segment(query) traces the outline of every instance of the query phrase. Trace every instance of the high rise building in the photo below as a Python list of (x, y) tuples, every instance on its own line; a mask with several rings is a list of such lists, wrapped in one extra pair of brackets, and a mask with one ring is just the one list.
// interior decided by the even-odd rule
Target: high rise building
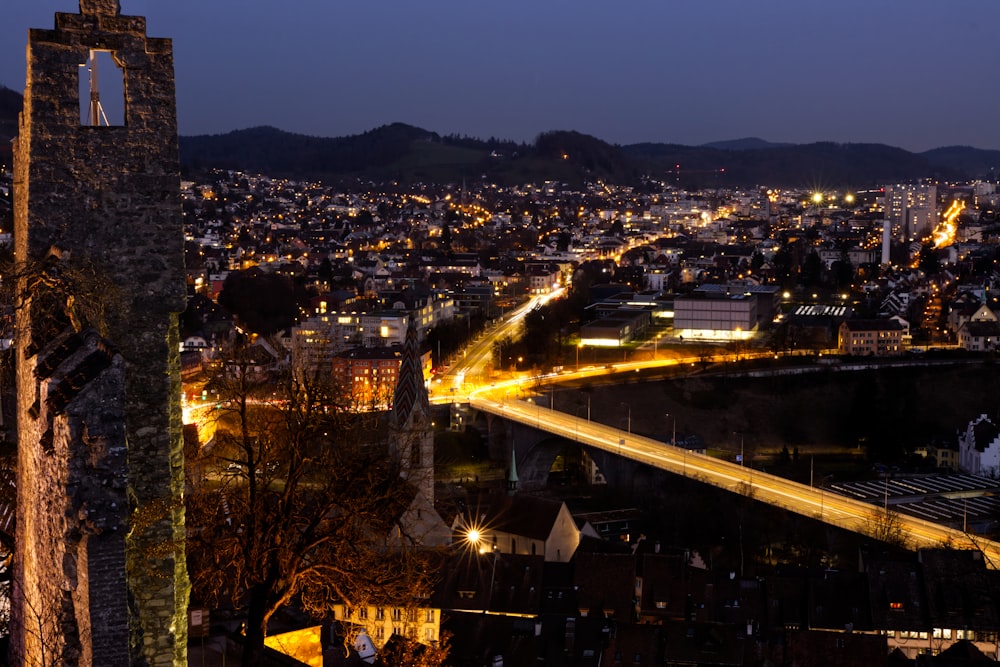
[(891, 224), (893, 238), (903, 242), (919, 240), (932, 231), (937, 222), (937, 185), (921, 184), (917, 185), (897, 184), (884, 186), (883, 204), (886, 218)]

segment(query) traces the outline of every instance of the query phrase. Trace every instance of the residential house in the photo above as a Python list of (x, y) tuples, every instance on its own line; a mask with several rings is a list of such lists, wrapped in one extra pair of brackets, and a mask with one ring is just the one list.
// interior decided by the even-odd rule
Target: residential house
[(404, 344), (411, 317), (408, 312), (393, 310), (361, 314), (359, 323), (362, 343), (364, 347), (378, 347)]
[(932, 444), (927, 446), (922, 449), (918, 448), (917, 453), (934, 462), (937, 468), (959, 472), (959, 451), (956, 447), (940, 446)]
[(996, 571), (987, 568), (980, 552), (970, 550), (928, 549), (919, 551), (915, 559), (863, 554), (862, 568), (867, 574), (873, 628), (885, 636), (889, 651), (898, 650), (910, 659), (926, 654), (937, 654), (964, 640), (973, 642), (981, 650), (996, 656), (998, 621), (996, 603), (1000, 580)]
[(976, 352), (986, 352), (996, 350), (1000, 339), (1000, 322), (994, 321), (976, 322), (970, 321), (962, 324), (957, 332), (958, 345), (964, 350)]
[(452, 528), (461, 539), (470, 539), (471, 531), (477, 531), (481, 550), (505, 554), (539, 555), (544, 557), (545, 562), (569, 562), (580, 543), (580, 530), (564, 502), (538, 497), (515, 494), (501, 497), (478, 516), (457, 516)]
[(958, 331), (963, 324), (970, 321), (998, 321), (997, 316), (988, 306), (969, 293), (965, 293), (951, 303), (948, 315), (948, 326), (951, 331)]
[(842, 322), (839, 328), (839, 350), (841, 354), (864, 356), (891, 356), (903, 354), (904, 350), (902, 343), (904, 328), (897, 319), (850, 319)]
[(964, 433), (959, 435), (959, 468), (963, 471), (971, 474), (987, 476), (996, 478), (1000, 476), (1000, 429), (983, 413), (977, 418), (969, 422)]
[(401, 606), (379, 605), (367, 605), (352, 607), (342, 603), (335, 604), (333, 610), (333, 619), (343, 624), (350, 624), (363, 628), (377, 649), (381, 649), (393, 635), (411, 638), (426, 645), (440, 640), (441, 610), (430, 606), (425, 602)]
[(624, 622), (633, 622), (637, 617), (640, 584), (637, 579), (636, 566), (636, 557), (630, 553), (581, 552), (574, 559), (574, 586), (576, 590), (579, 616), (583, 618), (589, 617), (613, 619)]
[(561, 275), (557, 265), (549, 264), (542, 265), (536, 264), (528, 268), (527, 272), (529, 292), (533, 295), (550, 293), (559, 286)]

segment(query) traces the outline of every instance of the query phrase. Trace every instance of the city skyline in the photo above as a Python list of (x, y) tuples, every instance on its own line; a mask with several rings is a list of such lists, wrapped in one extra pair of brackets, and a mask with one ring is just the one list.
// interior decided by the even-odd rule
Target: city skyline
[[(263, 2), (157, 3), (150, 0), (122, 0), (122, 13), (148, 17), (148, 34), (173, 38), (176, 61), (179, 128), (181, 135), (216, 134), (263, 124), (314, 136), (349, 136), (395, 121), (442, 133), (527, 141), (548, 130), (576, 130), (616, 144), (657, 142), (693, 145), (752, 136), (775, 142), (884, 143), (917, 152), (953, 144), (1000, 150), (1000, 131), (991, 115), (1000, 103), (1000, 91), (987, 84), (985, 66), (995, 61), (999, 50), (988, 31), (1000, 18), (1000, 6), (960, 0), (943, 16), (940, 5), (920, 0), (905, 5), (856, 1), (810, 6), (783, 0), (755, 3), (717, 0), (707, 3), (638, 3), (627, 11), (602, 3), (505, 3), (502, 8), (455, 2), (334, 6), (312, 0), (278, 6)], [(76, 12), (77, 0), (14, 0), (0, 31), (0, 84), (23, 91), (27, 29), (52, 27), (54, 12)]]

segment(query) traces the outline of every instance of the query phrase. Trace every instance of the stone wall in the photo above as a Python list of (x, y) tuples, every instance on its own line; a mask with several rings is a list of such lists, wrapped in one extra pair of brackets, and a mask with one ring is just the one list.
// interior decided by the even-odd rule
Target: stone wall
[[(15, 152), (15, 255), (22, 273), (21, 290), (30, 303), (18, 312), (19, 515), (17, 537), (24, 599), (18, 601), (15, 646), (32, 649), (27, 627), (34, 612), (52, 602), (51, 618), (90, 599), (89, 628), (80, 623), (80, 661), (53, 664), (146, 665), (186, 665), (186, 607), (189, 588), (184, 559), (183, 472), (177, 315), (184, 308), (184, 270), (172, 50), (170, 40), (146, 38), (144, 18), (120, 16), (116, 0), (81, 0), (81, 14), (56, 14), (56, 29), (29, 31), (27, 88)], [(47, 547), (45, 534), (87, 533), (85, 525), (97, 518), (61, 515), (59, 506), (43, 507), (43, 499), (67, 493), (68, 478), (45, 455), (45, 427), (36, 405), (38, 352), (49, 348), (63, 324), (81, 325), (81, 317), (117, 348), (123, 360), (127, 503), (102, 506), (100, 522), (125, 524), (127, 534), (124, 563), (108, 545), (84, 538), (87, 572), (125, 572), (128, 590), (107, 593), (64, 578), (65, 568), (36, 556)], [(81, 68), (91, 49), (110, 51), (124, 70), (124, 125), (115, 127), (81, 126), (78, 88)], [(85, 656), (117, 652), (89, 640), (109, 617), (97, 612), (113, 599), (128, 610), (128, 662), (107, 658), (90, 662)], [(95, 455), (89, 448), (76, 451), (70, 426), (53, 430), (53, 444), (77, 455)], [(45, 597), (31, 585), (48, 578), (72, 598)], [(49, 299), (28, 291), (33, 276), (48, 271)], [(63, 298), (65, 317), (52, 307)]]
[(124, 360), (93, 331), (77, 333), (70, 330), (59, 336), (36, 355), (32, 404), (20, 434), (37, 446), (19, 449), (19, 473), (32, 481), (32, 487), (19, 486), (19, 495), (30, 502), (19, 506), (18, 557), (15, 598), (28, 602), (15, 617), (17, 636), (12, 664), (37, 665), (126, 665), (129, 659), (127, 594), (125, 576), (125, 545), (127, 497), (124, 380)]

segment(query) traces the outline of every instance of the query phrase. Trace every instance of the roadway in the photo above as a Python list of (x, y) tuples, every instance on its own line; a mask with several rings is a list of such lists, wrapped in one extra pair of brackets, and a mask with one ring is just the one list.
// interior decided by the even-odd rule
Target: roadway
[(751, 496), (756, 500), (822, 521), (840, 528), (869, 535), (897, 531), (910, 549), (943, 547), (980, 549), (990, 567), (1000, 567), (1000, 543), (988, 540), (925, 520), (885, 510), (873, 505), (746, 467), (680, 448), (576, 416), (549, 409), (537, 403), (509, 397), (511, 382), (472, 391), (468, 398), (472, 407), (564, 438), (735, 493)]
[(437, 403), (460, 399), (464, 401), (470, 391), (481, 387), (488, 382), (489, 372), (493, 367), (493, 351), (496, 344), (508, 338), (517, 339), (525, 317), (530, 311), (547, 303), (551, 300), (562, 296), (565, 288), (559, 288), (547, 294), (537, 295), (504, 315), (497, 323), (471, 342), (465, 350), (461, 358), (457, 359), (445, 372), (438, 375), (431, 387), (431, 401)]
[(509, 337), (515, 338), (527, 312), (561, 295), (562, 289), (534, 297), (508, 314), (494, 327), (471, 344), (463, 357), (442, 376), (432, 395), (432, 402), (468, 401), (472, 407), (593, 447), (732, 492), (752, 496), (756, 500), (848, 530), (865, 534), (898, 530), (909, 548), (954, 547), (980, 549), (990, 567), (1000, 567), (1000, 543), (918, 518), (886, 510), (871, 504), (806, 485), (621, 430), (575, 415), (570, 415), (518, 398), (527, 382), (535, 390), (540, 383), (560, 382), (635, 372), (651, 368), (767, 356), (772, 353), (743, 351), (740, 355), (722, 354), (707, 358), (702, 357), (662, 359), (577, 368), (572, 372), (534, 376), (516, 373), (503, 380), (491, 381), (486, 371), (491, 367), (494, 344)]

